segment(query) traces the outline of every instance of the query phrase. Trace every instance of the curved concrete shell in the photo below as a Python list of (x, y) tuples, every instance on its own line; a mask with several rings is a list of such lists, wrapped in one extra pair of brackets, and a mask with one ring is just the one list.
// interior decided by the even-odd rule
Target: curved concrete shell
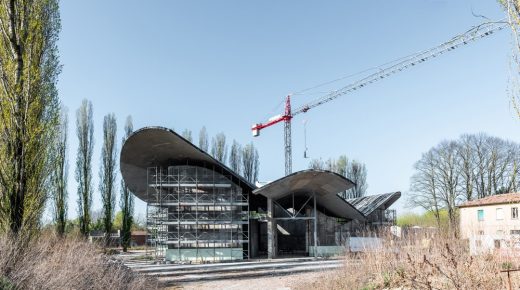
[(125, 142), (121, 150), (120, 161), (120, 169), (125, 183), (134, 194), (143, 201), (147, 201), (147, 170), (151, 167), (169, 166), (177, 164), (197, 166), (207, 168), (231, 177), (234, 183), (252, 190), (256, 188), (255, 186), (217, 160), (176, 133), (173, 130), (162, 127), (145, 127), (133, 133)]
[(354, 183), (345, 177), (330, 171), (318, 170), (309, 169), (293, 173), (266, 185), (253, 191), (254, 194), (260, 194), (269, 198), (276, 200), (283, 198), (291, 194), (302, 195), (316, 194), (316, 201), (320, 211), (327, 214), (327, 215), (349, 219), (365, 220), (365, 216), (353, 206), (337, 194), (353, 187)]

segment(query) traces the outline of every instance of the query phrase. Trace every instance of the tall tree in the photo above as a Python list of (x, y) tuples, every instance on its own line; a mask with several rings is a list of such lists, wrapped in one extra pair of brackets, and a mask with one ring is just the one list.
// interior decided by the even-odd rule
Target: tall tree
[(433, 211), (439, 223), (439, 209), (445, 209), (448, 214), (449, 227), (452, 234), (457, 234), (457, 214), (456, 207), (460, 202), (502, 193), (515, 192), (519, 187), (518, 175), (520, 160), (520, 146), (512, 142), (483, 134), (463, 135), (458, 139), (450, 141), (444, 141), (430, 149), (415, 165), (415, 173), (412, 178), (410, 204), (414, 206), (418, 206)]
[(103, 205), (103, 227), (104, 229), (106, 246), (109, 246), (110, 237), (113, 227), (113, 222), (115, 206), (115, 201), (116, 197), (115, 193), (115, 189), (117, 146), (116, 143), (117, 127), (116, 116), (112, 113), (104, 116), (103, 131), (103, 145), (101, 155), (100, 182), (99, 187), (101, 194)]
[(362, 163), (357, 161), (349, 161), (345, 155), (341, 155), (337, 160), (332, 158), (330, 158), (325, 161), (321, 159), (312, 159), (309, 164), (309, 168), (314, 169), (331, 171), (339, 174), (346, 177), (356, 185), (352, 188), (340, 194), (343, 198), (356, 198), (364, 196), (366, 194), (366, 190), (368, 186), (366, 182), (367, 174), (366, 166)]
[(438, 186), (437, 170), (438, 166), (438, 159), (436, 155), (436, 150), (432, 149), (422, 155), (421, 159), (414, 164), (414, 168), (416, 173), (412, 176), (410, 190), (415, 194), (409, 198), (409, 204), (414, 207), (420, 207), (428, 211), (433, 212), (435, 218), (438, 226), (440, 229), (440, 211), (442, 208)]
[(60, 122), (56, 129), (58, 133), (53, 144), (54, 148), (53, 163), (53, 173), (51, 177), (52, 195), (54, 216), (54, 220), (57, 234), (60, 236), (64, 236), (67, 219), (67, 206), (68, 194), (67, 190), (68, 168), (67, 152), (68, 126), (68, 113), (65, 107), (60, 110)]
[(200, 131), (199, 134), (199, 148), (205, 151), (206, 152), (208, 152), (209, 148), (209, 139), (207, 131), (205, 126), (203, 126)]
[(312, 159), (309, 164), (309, 168), (311, 169), (320, 170), (324, 170), (325, 168), (325, 164), (321, 158), (319, 159)]
[[(120, 206), (122, 215), (121, 228), (121, 244), (125, 253), (129, 247), (131, 240), (131, 230), (133, 221), (134, 199), (133, 194), (130, 192), (123, 179), (121, 179), (121, 189)], [(133, 130), (132, 117), (128, 116), (125, 123), (124, 131), (124, 135), (121, 144), (124, 144), (127, 138), (132, 134)]]
[(512, 54), (511, 67), (514, 72), (510, 74), (510, 85), (511, 89), (509, 91), (512, 104), (519, 118), (520, 116), (520, 78), (519, 74), (520, 70), (520, 1), (516, 0), (498, 0), (498, 2), (502, 4), (507, 12), (509, 25), (512, 31), (513, 40), (512, 43)]
[(241, 174), (241, 169), (242, 165), (241, 161), (242, 155), (242, 150), (240, 144), (236, 141), (234, 139), (230, 150), (229, 163), (230, 166), (233, 171), (239, 174)]
[(91, 221), (92, 187), (92, 158), (94, 142), (93, 133), (93, 110), (92, 103), (85, 99), (76, 113), (76, 123), (78, 142), (78, 148), (76, 162), (76, 168), (75, 175), (78, 186), (78, 215), (80, 231), (86, 237), (89, 233), (89, 228)]
[(243, 147), (242, 152), (242, 163), (243, 175), (249, 182), (254, 183), (258, 180), (259, 166), (259, 157), (257, 149), (254, 146), (252, 142)]
[(211, 155), (216, 159), (222, 163), (225, 163), (227, 159), (227, 155), (228, 147), (226, 143), (226, 137), (224, 133), (220, 133), (213, 137), (212, 142)]
[(59, 63), (57, 42), (60, 29), (60, 20), (58, 0), (40, 0), (26, 1), (4, 0), (0, 6), (0, 162), (0, 231), (16, 234), (33, 232), (38, 228), (49, 188), (47, 187), (52, 168), (50, 160), (54, 129), (58, 121), (59, 109), (59, 99), (56, 85), (61, 68)]
[(366, 195), (366, 191), (368, 186), (366, 182), (367, 172), (365, 164), (359, 162), (355, 160), (348, 164), (346, 172), (346, 177), (354, 182), (355, 186), (347, 191), (346, 196), (348, 198), (356, 198), (361, 197)]
[(189, 141), (189, 142), (193, 142), (192, 133), (192, 131), (188, 129), (185, 129), (182, 133), (182, 137)]
[(460, 164), (458, 159), (457, 144), (455, 141), (445, 141), (438, 145), (436, 149), (438, 161), (437, 165), (438, 185), (440, 200), (444, 205), (448, 213), (450, 233), (456, 233), (457, 224), (456, 219), (456, 207), (460, 194), (459, 188), (460, 174), (458, 165)]

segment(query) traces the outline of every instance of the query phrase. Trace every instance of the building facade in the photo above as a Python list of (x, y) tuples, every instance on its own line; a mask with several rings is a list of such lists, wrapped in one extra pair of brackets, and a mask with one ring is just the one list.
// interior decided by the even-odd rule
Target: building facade
[[(326, 255), (343, 252), (350, 238), (363, 226), (384, 221), (374, 212), (385, 211), (401, 195), (364, 200), (363, 207), (358, 208), (338, 195), (355, 185), (350, 180), (333, 172), (318, 170), (303, 170), (258, 187), (173, 131), (162, 127), (147, 127), (133, 133), (123, 144), (120, 159), (120, 167), (123, 178), (130, 191), (147, 204), (147, 244), (153, 247), (155, 256), (158, 260), (175, 261), (215, 262), (263, 257), (273, 258), (279, 255)], [(362, 211), (368, 209), (366, 216)]]
[(488, 197), (467, 202), (459, 206), (460, 212), (460, 228), (461, 238), (468, 239), (471, 254), (475, 254), (491, 252), (505, 252), (510, 253), (520, 250), (520, 221), (519, 217), (520, 203), (520, 193), (507, 193)]

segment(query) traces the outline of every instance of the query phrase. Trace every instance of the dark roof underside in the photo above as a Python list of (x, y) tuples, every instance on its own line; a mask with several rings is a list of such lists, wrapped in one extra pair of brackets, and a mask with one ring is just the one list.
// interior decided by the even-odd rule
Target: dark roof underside
[(251, 190), (257, 188), (255, 186), (217, 160), (176, 133), (172, 130), (161, 127), (147, 127), (134, 132), (126, 141), (121, 149), (120, 162), (120, 169), (124, 180), (131, 192), (144, 201), (146, 201), (147, 179), (147, 168), (151, 167), (160, 166), (165, 167), (173, 165), (183, 165), (187, 164), (208, 168), (225, 175), (230, 176), (233, 182)]
[(385, 209), (389, 208), (392, 204), (400, 198), (402, 192), (394, 192), (390, 193), (376, 195), (366, 196), (358, 198), (351, 199), (347, 199), (348, 202), (354, 206), (366, 216), (370, 215), (374, 211), (377, 209)]
[(365, 217), (354, 207), (337, 194), (353, 187), (354, 185), (351, 181), (340, 175), (329, 171), (313, 170), (311, 169), (297, 172), (272, 182), (253, 191), (254, 194), (259, 194), (277, 200), (286, 196), (292, 193), (299, 194), (316, 194), (316, 201), (319, 206), (324, 208), (334, 216), (349, 219), (365, 220)]

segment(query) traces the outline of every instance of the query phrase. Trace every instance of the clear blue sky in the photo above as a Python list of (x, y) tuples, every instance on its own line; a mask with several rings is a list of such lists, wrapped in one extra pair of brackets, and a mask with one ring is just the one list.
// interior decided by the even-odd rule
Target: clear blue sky
[[(261, 166), (260, 181), (270, 181), (283, 176), (283, 125), (263, 130), (260, 138), (251, 138), (250, 125), (282, 112), (283, 108), (274, 109), (288, 94), (437, 45), (481, 22), (471, 11), (495, 19), (503, 19), (504, 13), (495, 1), (388, 0), (374, 1), (234, 1), (61, 1), (62, 32), (59, 45), (63, 70), (59, 84), (60, 97), (70, 113), (69, 174), (69, 217), (77, 216), (77, 198), (74, 171), (77, 142), (75, 132), (75, 112), (84, 97), (91, 100), (94, 107), (95, 137), (94, 173), (95, 179), (94, 209), (100, 209), (100, 197), (97, 187), (103, 116), (111, 112), (117, 115), (120, 136), (126, 115), (133, 115), (135, 129), (153, 125), (192, 130), (196, 139), (200, 128), (205, 125), (211, 135), (221, 132), (243, 144), (252, 141), (259, 149)], [(444, 139), (457, 138), (460, 134), (482, 132), (520, 142), (520, 123), (512, 110), (507, 92), (511, 43), (510, 32), (502, 32), (469, 45), (322, 106), (294, 119), (293, 126), (294, 171), (307, 168), (309, 160), (303, 159), (303, 119), (308, 121), (307, 131), (309, 154), (312, 158), (336, 157), (343, 154), (366, 163), (368, 170), (369, 195), (402, 190), (406, 199), (413, 163), (428, 149)], [(293, 107), (306, 102), (320, 95), (294, 96)], [(351, 78), (322, 89), (339, 88), (356, 79)], [(142, 215), (145, 210), (144, 203), (138, 201), (136, 211)], [(400, 213), (408, 211), (400, 201), (396, 206)]]

